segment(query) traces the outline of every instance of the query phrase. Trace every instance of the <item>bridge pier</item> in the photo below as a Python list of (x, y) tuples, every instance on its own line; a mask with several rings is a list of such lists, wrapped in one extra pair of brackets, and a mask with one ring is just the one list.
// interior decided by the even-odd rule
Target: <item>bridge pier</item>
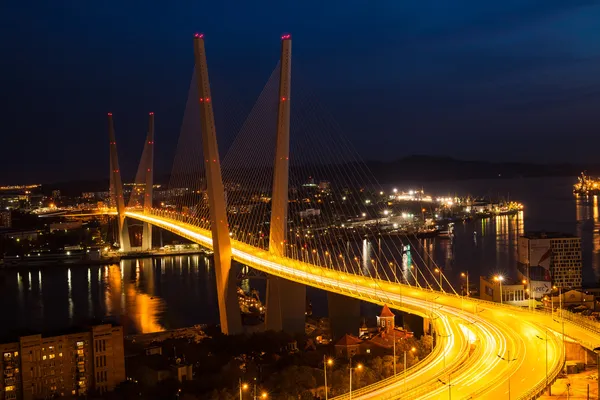
[(223, 183), (222, 178), (214, 117), (213, 111), (203, 35), (197, 33), (194, 39), (195, 61), (200, 110), (202, 144), (207, 185), (210, 220), (214, 254), (215, 270), (221, 329), (224, 334), (235, 334), (242, 333), (241, 315), (236, 290), (236, 274), (232, 264), (232, 253), (227, 216)]
[(433, 333), (431, 331), (432, 327), (430, 318), (423, 318), (423, 330), (424, 334), (432, 335), (431, 334)]
[(328, 308), (331, 334), (332, 340), (335, 342), (346, 334), (358, 335), (358, 331), (360, 326), (361, 314), (360, 300), (334, 293), (328, 292)]
[(267, 309), (265, 317), (265, 330), (283, 331), (290, 334), (305, 333), (306, 309), (306, 286), (298, 283), (274, 276), (268, 276), (266, 303)]

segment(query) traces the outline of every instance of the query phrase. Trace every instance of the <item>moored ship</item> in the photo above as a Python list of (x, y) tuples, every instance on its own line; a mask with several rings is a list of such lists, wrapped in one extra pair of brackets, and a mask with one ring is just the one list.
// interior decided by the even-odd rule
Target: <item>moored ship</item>
[(577, 195), (598, 195), (600, 192), (600, 179), (594, 178), (587, 175), (585, 171), (578, 177), (578, 181), (573, 187), (573, 193)]

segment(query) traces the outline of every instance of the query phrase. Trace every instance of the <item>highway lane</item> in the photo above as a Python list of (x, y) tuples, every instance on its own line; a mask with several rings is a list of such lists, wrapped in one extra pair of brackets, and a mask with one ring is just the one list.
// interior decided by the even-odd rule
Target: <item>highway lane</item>
[[(465, 320), (463, 327), (455, 320), (449, 330), (458, 348), (470, 336), (464, 333), (464, 326), (471, 324), (471, 331), (482, 342), (481, 357), (463, 369), (448, 366), (440, 371), (438, 362), (428, 372), (427, 381), (419, 383), (420, 388), (429, 386), (433, 379), (440, 379), (435, 390), (428, 391), (424, 398), (447, 398), (453, 390), (459, 397), (496, 398), (508, 398), (508, 383), (510, 378), (511, 390), (522, 394), (540, 383), (545, 383), (545, 343), (538, 336), (545, 337), (545, 326), (556, 325), (551, 316), (533, 313), (492, 303), (488, 303), (385, 281), (377, 281), (369, 277), (357, 276), (284, 258), (278, 258), (267, 252), (233, 240), (233, 258), (258, 269), (294, 281), (379, 304), (386, 304), (399, 309), (413, 308), (417, 314), (426, 315), (433, 309), (432, 302), (436, 302), (440, 314)], [(127, 212), (128, 216), (161, 226), (209, 247), (213, 244), (209, 232), (175, 220), (139, 213)], [(562, 347), (553, 344), (549, 346), (549, 369), (554, 371), (561, 360)], [(576, 327), (568, 327), (569, 332), (577, 338), (585, 337), (591, 342), (598, 339), (597, 335)], [(389, 385), (385, 390), (388, 396), (398, 392), (398, 385)], [(383, 398), (383, 392), (367, 394), (365, 398)], [(448, 348), (442, 352), (454, 360)], [(431, 293), (437, 293), (434, 301)], [(451, 379), (443, 379), (447, 373)], [(419, 378), (410, 378), (414, 383)], [(504, 361), (500, 357), (513, 360)], [(481, 329), (489, 331), (485, 334)], [(533, 324), (538, 323), (542, 328)]]

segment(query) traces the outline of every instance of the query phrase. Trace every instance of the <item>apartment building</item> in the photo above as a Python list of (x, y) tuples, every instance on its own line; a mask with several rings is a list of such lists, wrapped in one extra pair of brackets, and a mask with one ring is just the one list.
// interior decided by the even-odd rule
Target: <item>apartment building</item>
[(55, 397), (83, 396), (91, 390), (101, 393), (112, 390), (125, 379), (123, 336), (122, 328), (109, 325), (99, 325), (91, 328), (87, 331), (48, 337), (37, 335), (24, 336), (14, 343), (0, 344), (0, 369), (4, 373), (0, 378), (0, 400), (34, 400)]

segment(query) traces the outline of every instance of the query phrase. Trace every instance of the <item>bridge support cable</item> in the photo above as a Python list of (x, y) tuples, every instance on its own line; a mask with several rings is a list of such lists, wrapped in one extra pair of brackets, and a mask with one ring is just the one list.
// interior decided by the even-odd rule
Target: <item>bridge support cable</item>
[(272, 196), (274, 148), (273, 144), (276, 134), (277, 93), (279, 78), (280, 64), (278, 63), (262, 90), (252, 109), (223, 160), (223, 171), (225, 184), (228, 190), (228, 212), (230, 220), (232, 238), (263, 249), (268, 249), (269, 241), (269, 217), (271, 210), (269, 202)]
[(202, 136), (197, 133), (202, 130), (202, 124), (198, 107), (199, 96), (196, 73), (195, 67), (188, 92), (188, 97), (181, 127), (174, 161), (167, 190), (160, 199), (163, 212), (173, 215), (178, 214), (182, 216), (188, 216), (193, 224), (201, 227), (210, 230), (210, 222), (206, 192), (206, 176), (204, 166), (204, 157), (199, 157), (203, 152)]
[[(130, 210), (143, 210), (148, 213), (153, 207), (153, 199), (154, 149), (154, 113), (150, 111), (149, 116), (148, 128), (140, 161), (135, 179), (132, 185), (127, 208)], [(148, 223), (142, 223), (141, 241), (135, 244), (141, 246), (142, 250), (152, 250), (152, 226)]]
[(117, 209), (117, 213), (119, 246), (122, 251), (130, 251), (130, 241), (127, 223), (125, 216), (125, 206), (123, 194), (123, 189), (119, 165), (117, 148), (114, 127), (113, 114), (108, 112), (108, 125), (109, 133), (110, 155), (111, 177), (111, 184), (110, 193), (114, 200), (111, 199), (111, 203), (114, 203)]
[[(338, 243), (343, 236), (349, 239), (354, 235), (353, 248), (347, 253), (351, 266), (353, 261), (359, 261), (362, 270), (372, 276), (397, 282), (402, 281), (408, 282), (410, 278), (410, 265), (403, 265), (401, 257), (403, 244), (409, 242), (411, 237), (402, 233), (398, 234), (389, 234), (393, 229), (393, 220), (401, 219), (398, 211), (390, 207), (389, 195), (382, 197), (383, 190), (346, 138), (340, 132), (339, 126), (319, 107), (319, 103), (314, 97), (303, 93), (309, 85), (300, 83), (294, 97), (294, 106), (292, 110), (292, 131), (291, 170), (300, 171), (304, 167), (305, 175), (309, 175), (307, 166), (312, 166), (312, 173), (335, 178), (331, 183), (331, 187), (346, 187), (348, 195), (333, 200), (339, 202), (334, 211), (346, 210), (349, 222), (344, 228), (345, 232), (338, 232)], [(424, 251), (424, 257), (416, 251), (415, 268), (429, 270), (432, 280), (436, 281), (433, 269), (428, 267), (426, 259), (434, 263), (430, 252)], [(366, 240), (371, 249), (356, 248), (357, 236), (362, 236), (362, 241)], [(431, 286), (423, 273), (418, 271), (415, 276), (423, 278), (427, 286)], [(402, 274), (396, 273), (396, 267), (402, 265), (404, 270)], [(328, 212), (327, 206), (320, 206), (321, 214)], [(304, 156), (304, 160), (298, 162), (297, 158)], [(369, 267), (369, 260), (374, 267)]]
[(242, 332), (241, 319), (236, 288), (236, 275), (232, 266), (232, 254), (224, 193), (216, 134), (216, 130), (213, 111), (203, 35), (197, 34), (194, 38), (194, 49), (201, 121), (202, 125), (201, 129), (208, 198), (216, 275), (217, 291), (220, 315), (221, 328), (224, 334), (236, 334)]

